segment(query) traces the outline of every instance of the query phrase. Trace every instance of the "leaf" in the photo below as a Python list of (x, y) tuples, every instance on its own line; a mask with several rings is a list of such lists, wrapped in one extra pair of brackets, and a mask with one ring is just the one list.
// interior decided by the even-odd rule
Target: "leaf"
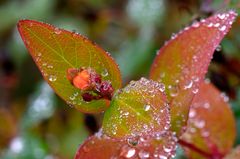
[(92, 113), (100, 112), (106, 109), (108, 105), (107, 105), (105, 100), (97, 100), (90, 102), (86, 102), (82, 100), (81, 94), (81, 90), (78, 89), (71, 85), (70, 81), (66, 77), (66, 73), (69, 68), (79, 68), (84, 67), (94, 69), (98, 74), (102, 75), (103, 80), (109, 80), (113, 86), (115, 90), (119, 89), (121, 86), (121, 78), (119, 70), (117, 65), (108, 53), (92, 42), (85, 37), (81, 35), (57, 28), (48, 24), (43, 23), (31, 20), (20, 20), (18, 23), (18, 28), (22, 38), (33, 59), (37, 65), (42, 74), (44, 78), (61, 98), (65, 100), (69, 105), (72, 105), (79, 110), (83, 112)]
[(224, 157), (224, 159), (239, 159), (240, 157), (240, 146), (238, 146), (232, 150), (229, 154)]
[[(181, 138), (184, 142), (190, 144), (199, 149), (203, 151), (214, 158), (220, 157), (221, 158), (230, 151), (234, 143), (236, 135), (235, 119), (229, 105), (226, 103), (227, 97), (218, 91), (213, 85), (204, 82), (200, 87), (199, 93), (194, 97), (190, 111), (188, 123), (186, 131)], [(205, 158), (205, 156), (201, 156), (200, 154), (193, 150), (189, 147), (183, 144), (185, 150), (187, 155), (191, 158)]]
[(165, 44), (159, 51), (156, 57), (152, 66), (150, 74), (150, 78), (157, 81), (160, 81), (166, 85), (166, 93), (168, 98), (170, 102), (171, 124), (172, 125), (171, 129), (179, 135), (183, 132), (182, 126), (186, 125), (189, 109), (190, 104), (194, 96), (198, 91), (199, 84), (203, 80), (214, 51), (217, 47), (225, 35), (229, 30), (234, 20), (237, 15), (234, 11), (230, 11), (222, 14), (217, 14), (200, 22), (194, 22), (191, 26), (186, 28), (178, 34), (173, 36), (170, 41)]
[(132, 145), (130, 141), (125, 139), (114, 139), (100, 133), (98, 133), (87, 140), (81, 145), (75, 156), (75, 159), (124, 159), (128, 158), (135, 159), (139, 158), (143, 159), (150, 158), (160, 158), (164, 159), (173, 157), (175, 153), (176, 145), (176, 139), (172, 133), (169, 132), (165, 134), (158, 134), (146, 136), (142, 136), (142, 137), (137, 139), (135, 145)]
[(151, 132), (158, 132), (167, 131), (170, 126), (169, 111), (169, 107), (166, 101), (166, 98), (164, 93), (164, 85), (144, 78), (142, 78), (138, 81), (133, 81), (117, 94), (114, 97), (108, 110), (105, 112), (103, 122), (103, 132), (109, 136), (119, 138), (133, 136), (140, 136), (144, 134), (148, 134)]

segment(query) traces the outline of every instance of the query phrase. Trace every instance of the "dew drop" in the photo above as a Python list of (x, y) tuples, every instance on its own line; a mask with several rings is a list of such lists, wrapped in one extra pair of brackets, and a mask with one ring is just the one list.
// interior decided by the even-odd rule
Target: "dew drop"
[(121, 156), (128, 158), (130, 158), (134, 156), (136, 152), (136, 150), (135, 149), (130, 147), (126, 145), (122, 147), (120, 155)]
[(195, 117), (196, 113), (196, 111), (194, 109), (190, 109), (189, 116), (191, 118)]
[(167, 157), (163, 155), (159, 155), (159, 159), (167, 159)]
[(108, 74), (109, 74), (107, 69), (103, 69), (102, 73), (100, 74), (104, 77), (108, 76)]
[(192, 93), (197, 94), (199, 90), (198, 88), (194, 88), (192, 91)]
[(127, 139), (128, 144), (132, 146), (136, 146), (138, 143), (138, 138), (136, 137), (131, 137)]
[(55, 28), (54, 33), (59, 35), (62, 31), (58, 28)]
[(75, 100), (75, 96), (70, 96), (69, 99), (71, 100)]
[(220, 23), (216, 23), (215, 25), (214, 23), (214, 27), (219, 27), (220, 25)]
[(218, 14), (218, 18), (223, 20), (226, 16), (225, 14)]
[(151, 106), (147, 104), (147, 105), (144, 106), (144, 110), (147, 111), (149, 111), (151, 107)]
[(178, 90), (177, 86), (171, 86), (171, 85), (167, 88), (169, 88), (170, 94), (173, 98), (174, 97), (178, 95)]
[(191, 88), (193, 84), (192, 80), (191, 80), (189, 81), (188, 81), (184, 87), (185, 91), (187, 89), (190, 89)]
[(48, 65), (47, 68), (52, 69), (53, 69), (53, 66), (52, 65)]
[(140, 158), (141, 159), (146, 159), (150, 157), (150, 156), (149, 152), (148, 152), (144, 150), (140, 150), (138, 154)]
[(221, 31), (225, 31), (226, 30), (226, 26), (224, 25), (218, 29)]
[(228, 102), (229, 101), (229, 97), (225, 94), (227, 93), (224, 93), (224, 92), (219, 95), (223, 98), (224, 102)]
[(57, 77), (54, 75), (50, 75), (49, 77), (49, 81), (53, 82), (57, 80)]
[(198, 128), (203, 128), (205, 125), (205, 121), (204, 120), (200, 120), (195, 122), (195, 126)]
[(191, 25), (195, 28), (196, 28), (200, 26), (200, 23), (199, 22), (195, 22)]
[(203, 107), (206, 109), (208, 109), (210, 106), (210, 104), (208, 103), (204, 103)]
[(211, 28), (214, 24), (212, 22), (208, 24), (207, 27)]
[(163, 148), (166, 153), (168, 153), (172, 151), (172, 149), (167, 147), (164, 145)]
[(86, 145), (84, 146), (83, 147), (83, 151), (86, 153), (90, 151), (90, 150)]

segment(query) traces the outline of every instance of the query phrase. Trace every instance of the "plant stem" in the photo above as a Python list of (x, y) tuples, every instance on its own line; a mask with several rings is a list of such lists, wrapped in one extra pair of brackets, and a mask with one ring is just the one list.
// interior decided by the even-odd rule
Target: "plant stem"
[(203, 156), (204, 156), (209, 159), (213, 159), (214, 158), (211, 154), (200, 149), (194, 145), (183, 140), (179, 139), (178, 143), (183, 146), (186, 147), (187, 147), (192, 150), (202, 155)]

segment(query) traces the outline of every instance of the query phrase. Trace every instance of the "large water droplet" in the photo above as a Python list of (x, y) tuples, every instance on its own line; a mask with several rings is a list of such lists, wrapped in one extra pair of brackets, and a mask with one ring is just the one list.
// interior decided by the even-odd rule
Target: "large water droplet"
[(218, 18), (223, 20), (226, 16), (226, 14), (218, 14)]
[(146, 159), (150, 157), (150, 153), (144, 150), (140, 150), (138, 154), (140, 158), (141, 159)]
[(102, 76), (105, 77), (109, 75), (107, 74), (109, 74), (107, 69), (103, 69), (101, 73)]
[(177, 86), (171, 86), (171, 85), (167, 88), (169, 88), (170, 96), (174, 97), (178, 95), (178, 90)]
[(50, 75), (49, 77), (49, 81), (53, 82), (57, 80), (57, 77), (54, 75)]
[(196, 28), (200, 26), (200, 23), (199, 22), (195, 22), (191, 25), (195, 28)]
[(218, 29), (221, 31), (225, 31), (227, 27), (224, 25)]
[(192, 80), (188, 81), (184, 86), (184, 89), (190, 89), (191, 88), (193, 84)]
[(190, 109), (189, 116), (191, 118), (195, 117), (196, 113), (196, 111), (194, 109)]
[(219, 45), (216, 47), (216, 51), (219, 51), (217, 52), (221, 51), (221, 45)]
[(164, 145), (163, 147), (164, 151), (168, 153), (172, 151), (172, 149)]
[(147, 105), (144, 105), (144, 109), (145, 111), (149, 111), (151, 107), (149, 104), (145, 104)]
[(163, 155), (159, 155), (159, 159), (169, 159), (167, 157)]
[(135, 149), (130, 147), (126, 145), (122, 147), (120, 155), (121, 156), (128, 158), (130, 158), (134, 156), (136, 152), (136, 150)]
[(59, 35), (62, 31), (58, 28), (55, 28), (54, 33)]

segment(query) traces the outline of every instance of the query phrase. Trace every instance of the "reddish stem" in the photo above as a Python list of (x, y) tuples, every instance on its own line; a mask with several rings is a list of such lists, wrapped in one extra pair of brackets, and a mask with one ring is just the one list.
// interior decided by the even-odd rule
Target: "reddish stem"
[(179, 139), (178, 143), (183, 146), (188, 148), (202, 155), (203, 156), (204, 156), (209, 159), (214, 159), (214, 158), (211, 154), (200, 149), (194, 145), (183, 140)]

